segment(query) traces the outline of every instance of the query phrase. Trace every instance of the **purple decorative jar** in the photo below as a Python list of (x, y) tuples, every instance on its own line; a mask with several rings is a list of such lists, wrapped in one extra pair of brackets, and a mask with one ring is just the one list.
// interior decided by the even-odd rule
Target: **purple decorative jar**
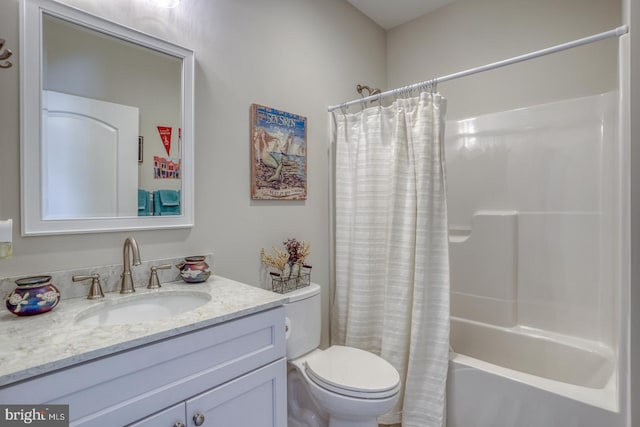
[(18, 285), (6, 299), (6, 306), (9, 311), (19, 316), (26, 316), (40, 314), (47, 312), (54, 308), (58, 304), (60, 297), (60, 292), (55, 286), (51, 284), (51, 276), (33, 276), (19, 279), (14, 282)]
[(211, 273), (209, 266), (205, 261), (205, 256), (192, 256), (187, 258), (175, 266), (180, 270), (180, 275), (186, 283), (198, 283), (205, 282), (210, 277)]

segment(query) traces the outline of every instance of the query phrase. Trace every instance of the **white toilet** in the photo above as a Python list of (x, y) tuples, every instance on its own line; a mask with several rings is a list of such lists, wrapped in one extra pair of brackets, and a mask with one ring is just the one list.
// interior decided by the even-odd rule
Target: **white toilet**
[(288, 427), (378, 427), (377, 417), (391, 410), (399, 397), (400, 385), (399, 374), (391, 364), (374, 354), (354, 348), (341, 346), (332, 346), (325, 350), (319, 350), (321, 323), (321, 306), (320, 285), (312, 284), (307, 287), (288, 293), (289, 303), (285, 304), (287, 333), (288, 383)]

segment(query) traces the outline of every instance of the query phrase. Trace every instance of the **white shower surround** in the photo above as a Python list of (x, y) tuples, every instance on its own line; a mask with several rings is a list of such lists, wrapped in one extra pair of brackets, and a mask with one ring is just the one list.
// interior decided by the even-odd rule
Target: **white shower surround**
[[(618, 290), (613, 286), (614, 202), (617, 144), (617, 91), (605, 94), (482, 116), (448, 123), (446, 135), (446, 152), (449, 222), (451, 231), (452, 315), (504, 326), (520, 325), (602, 342), (615, 348), (617, 341), (615, 312)], [(487, 300), (495, 307), (488, 314), (476, 310)]]
[[(505, 413), (505, 404), (515, 396), (530, 401), (512, 414), (517, 425), (530, 425), (530, 415), (544, 402), (551, 406), (548, 412), (550, 426), (577, 416), (585, 421), (609, 419), (618, 407), (619, 322), (621, 286), (616, 279), (615, 251), (619, 245), (616, 227), (616, 188), (621, 148), (618, 136), (618, 92), (609, 93), (498, 113), (447, 123), (446, 151), (449, 217), (450, 227), (452, 342), (455, 353), (450, 366), (449, 418), (458, 419), (458, 426), (466, 426), (463, 413), (473, 408), (491, 407), (494, 413)], [(594, 349), (600, 351), (590, 367), (563, 373), (547, 369), (546, 364), (562, 363), (560, 354), (568, 357), (565, 361), (591, 358)], [(581, 343), (581, 348), (570, 354), (565, 351), (570, 343)], [(528, 361), (514, 349), (527, 347)], [(473, 400), (462, 390), (476, 390)], [(594, 379), (590, 374), (599, 369), (602, 375)], [(551, 349), (559, 357), (547, 357)]]

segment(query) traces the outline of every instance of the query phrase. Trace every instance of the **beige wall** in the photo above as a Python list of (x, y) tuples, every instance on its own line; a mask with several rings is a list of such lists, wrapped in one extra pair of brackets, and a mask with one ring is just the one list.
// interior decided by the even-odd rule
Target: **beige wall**
[[(617, 0), (459, 0), (414, 21), (389, 31), (387, 42), (387, 68), (389, 89), (491, 63), (611, 29), (621, 25), (621, 1)], [(448, 118), (458, 118), (505, 110), (563, 99), (605, 92), (617, 86), (617, 41), (609, 40), (595, 44), (441, 84), (439, 89), (448, 99)]]
[[(18, 0), (3, 0), (0, 4), (0, 35), (14, 52), (14, 67), (0, 72), (0, 218), (14, 218), (14, 257), (0, 262), (0, 277), (122, 262), (122, 242), (129, 234), (139, 241), (142, 256), (145, 260), (214, 252), (214, 273), (252, 284), (258, 283), (260, 267), (259, 252), (262, 247), (280, 246), (283, 240), (292, 237), (311, 242), (312, 279), (323, 286), (325, 310), (328, 314), (329, 247), (328, 217), (328, 117), (326, 106), (356, 96), (355, 87), (359, 81), (382, 87), (385, 81), (385, 33), (343, 0), (183, 0), (179, 8), (168, 10), (154, 8), (143, 0), (66, 0), (72, 5), (192, 49), (196, 54), (195, 99), (195, 228), (188, 230), (154, 231), (24, 238), (20, 236), (19, 129)], [(249, 107), (251, 103), (258, 103), (308, 117), (308, 200), (296, 202), (250, 201)]]

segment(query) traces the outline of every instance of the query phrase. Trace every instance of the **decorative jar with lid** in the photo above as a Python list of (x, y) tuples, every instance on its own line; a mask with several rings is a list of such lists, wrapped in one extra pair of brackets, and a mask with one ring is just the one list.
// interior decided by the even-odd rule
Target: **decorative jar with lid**
[(192, 256), (184, 258), (186, 259), (175, 266), (180, 270), (180, 275), (186, 283), (198, 283), (205, 282), (210, 277), (211, 273), (209, 266), (205, 261), (206, 256)]
[(19, 316), (26, 316), (40, 314), (47, 312), (54, 308), (58, 304), (60, 297), (60, 292), (51, 282), (51, 276), (44, 275), (40, 276), (32, 276), (18, 279), (14, 282), (18, 285), (6, 299), (6, 306), (9, 311)]

